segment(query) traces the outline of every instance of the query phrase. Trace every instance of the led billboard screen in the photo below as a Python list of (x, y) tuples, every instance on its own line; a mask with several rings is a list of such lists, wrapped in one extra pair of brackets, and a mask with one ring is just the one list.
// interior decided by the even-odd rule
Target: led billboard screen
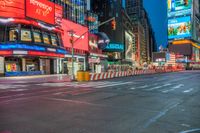
[(24, 3), (25, 3), (24, 0), (0, 0), (0, 17), (11, 18), (25, 18)]
[(168, 17), (179, 16), (184, 15), (191, 14), (192, 2), (192, 0), (169, 0), (167, 1), (168, 9)]
[(168, 39), (180, 39), (187, 38), (191, 37), (191, 20), (190, 16), (185, 16), (187, 17), (182, 17), (171, 19), (168, 20)]
[(133, 39), (131, 35), (127, 32), (125, 32), (125, 58), (128, 59), (132, 59), (133, 51)]
[(62, 34), (62, 39), (64, 44), (64, 48), (65, 47), (71, 48), (71, 44), (70, 39), (72, 38), (70, 32), (72, 29), (74, 32), (74, 33), (73, 37), (75, 42), (74, 44), (74, 48), (76, 49), (88, 51), (89, 50), (88, 39), (88, 28), (81, 25), (75, 23), (71, 21), (64, 19), (62, 19), (62, 29), (64, 30), (64, 34)]
[(26, 16), (34, 19), (40, 20), (47, 23), (51, 24), (55, 24), (55, 15), (54, 17), (55, 13), (55, 8), (54, 3), (44, 0), (26, 0)]

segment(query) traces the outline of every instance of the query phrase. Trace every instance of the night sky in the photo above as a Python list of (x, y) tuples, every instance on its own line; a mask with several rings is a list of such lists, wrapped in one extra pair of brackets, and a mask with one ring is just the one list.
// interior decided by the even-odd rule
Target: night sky
[(161, 45), (165, 47), (166, 47), (167, 43), (167, 7), (166, 3), (167, 4), (166, 0), (144, 0), (144, 6), (150, 18), (150, 21), (153, 27), (153, 29), (155, 33), (157, 44), (158, 48)]

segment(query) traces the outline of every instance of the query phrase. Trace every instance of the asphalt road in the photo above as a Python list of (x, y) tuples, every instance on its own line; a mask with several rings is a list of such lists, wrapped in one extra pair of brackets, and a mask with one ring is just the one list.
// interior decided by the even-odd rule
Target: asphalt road
[(56, 83), (52, 82), (47, 83), (43, 82), (30, 82), (24, 81), (16, 82), (10, 81), (0, 83), (0, 133), (200, 133), (200, 71), (186, 71), (184, 72), (180, 72), (149, 75), (145, 75), (92, 82), (85, 83), (67, 82)]

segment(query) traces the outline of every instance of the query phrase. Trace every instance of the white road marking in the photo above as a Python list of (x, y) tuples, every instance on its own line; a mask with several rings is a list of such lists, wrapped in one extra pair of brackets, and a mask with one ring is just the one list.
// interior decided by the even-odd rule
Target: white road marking
[(29, 90), (27, 89), (14, 89), (9, 91), (14, 91), (15, 92)]
[(196, 128), (198, 129), (193, 129), (185, 131), (179, 132), (182, 133), (190, 133), (198, 131), (200, 131), (200, 128)]
[(188, 93), (194, 90), (192, 87), (191, 89), (189, 89), (182, 92), (184, 93)]
[(162, 86), (158, 86), (148, 89), (146, 89), (146, 91), (150, 91), (158, 89), (164, 87)]
[(134, 90), (137, 89), (133, 87), (129, 89)]
[(192, 127), (190, 125), (186, 124), (182, 123), (184, 124), (181, 124), (181, 126), (188, 127)]
[(143, 85), (145, 86), (140, 86), (136, 88), (143, 89), (148, 87), (148, 85), (147, 85)]
[(101, 86), (97, 86), (94, 88), (103, 88), (108, 87), (121, 85), (133, 83), (131, 82), (122, 82), (124, 83), (119, 83), (107, 85)]
[(29, 85), (13, 85), (3, 84), (5, 85), (0, 85), (0, 89), (7, 89), (16, 88), (27, 87)]
[(173, 87), (171, 88), (173, 89), (170, 89), (162, 91), (164, 93), (171, 92), (169, 91), (174, 91), (174, 90), (184, 86), (184, 84), (181, 84), (177, 85)]

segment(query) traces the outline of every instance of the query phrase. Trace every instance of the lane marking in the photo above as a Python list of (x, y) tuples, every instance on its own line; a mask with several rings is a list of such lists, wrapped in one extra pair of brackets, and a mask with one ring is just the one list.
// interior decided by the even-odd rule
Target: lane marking
[(148, 87), (148, 85), (147, 85), (143, 85), (145, 86), (140, 86), (136, 88), (143, 89)]
[(174, 90), (184, 86), (184, 84), (180, 84), (178, 85), (177, 85), (173, 87), (171, 88), (173, 89), (164, 90), (161, 92), (166, 93), (171, 91), (175, 91)]
[(192, 87), (191, 89), (189, 89), (182, 92), (184, 93), (188, 93), (194, 90)]
[(158, 86), (148, 89), (146, 89), (146, 91), (150, 91), (158, 89), (164, 87), (162, 86)]
[(121, 85), (133, 83), (131, 82), (126, 82), (122, 83), (119, 83), (107, 85), (94, 87), (97, 88), (103, 88), (108, 87)]
[(137, 89), (133, 87), (129, 89), (134, 90)]
[(200, 128), (196, 128), (198, 129), (193, 129), (185, 131), (181, 131), (180, 133), (189, 133), (193, 132), (200, 131)]
[(167, 111), (168, 112), (179, 105), (180, 103), (181, 102), (176, 102), (178, 103), (175, 103), (169, 106), (164, 110), (159, 112), (156, 116), (152, 118), (148, 121), (147, 120), (146, 125), (145, 123), (143, 127), (146, 128), (150, 126), (151, 124), (155, 122), (159, 119), (165, 115), (166, 115)]

